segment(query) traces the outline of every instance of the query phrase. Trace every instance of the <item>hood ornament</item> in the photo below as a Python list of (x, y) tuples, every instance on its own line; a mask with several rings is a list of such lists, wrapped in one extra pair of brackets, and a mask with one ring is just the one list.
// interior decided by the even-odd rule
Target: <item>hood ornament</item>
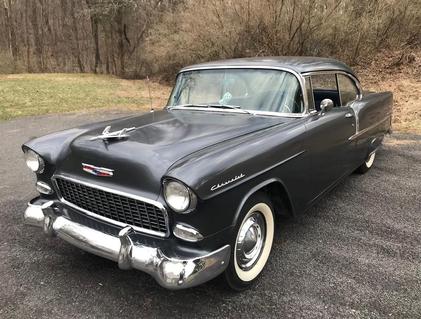
[(106, 140), (111, 139), (121, 139), (129, 137), (128, 133), (136, 129), (136, 127), (124, 128), (118, 131), (110, 132), (111, 126), (107, 126), (100, 135), (93, 137), (89, 140), (92, 140), (90, 141), (100, 139)]

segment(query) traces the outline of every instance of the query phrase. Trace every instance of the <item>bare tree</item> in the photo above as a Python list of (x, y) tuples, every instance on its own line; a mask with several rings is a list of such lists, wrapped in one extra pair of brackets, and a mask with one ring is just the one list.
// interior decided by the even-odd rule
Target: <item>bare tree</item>
[(6, 31), (8, 39), (8, 45), (10, 53), (14, 61), (15, 66), (16, 68), (16, 64), (18, 56), (18, 49), (16, 39), (15, 26), (12, 15), (11, 10), (12, 4), (12, 0), (3, 0), (4, 15), (6, 24)]
[(18, 72), (24, 70), (28, 72), (88, 72), (117, 74), (126, 77), (137, 77), (153, 73), (171, 76), (182, 65), (210, 59), (262, 55), (310, 55), (333, 56), (351, 63), (358, 63), (363, 59), (370, 59), (375, 51), (384, 48), (404, 48), (420, 46), (421, 5), (419, 1), (405, 0), (372, 1), (366, 0), (141, 0), (0, 0), (0, 72)]

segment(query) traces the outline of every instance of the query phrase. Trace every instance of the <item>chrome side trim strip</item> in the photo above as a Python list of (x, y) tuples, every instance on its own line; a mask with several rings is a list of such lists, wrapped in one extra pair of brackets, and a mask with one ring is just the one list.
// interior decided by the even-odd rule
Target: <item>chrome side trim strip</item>
[(257, 176), (265, 173), (275, 168), (276, 167), (281, 165), (301, 155), (307, 151), (305, 150), (303, 150), (299, 152), (290, 156), (291, 157), (286, 158), (283, 160), (269, 167), (254, 174), (245, 179), (246, 180), (252, 179), (253, 178)]
[[(141, 196), (135, 195), (117, 190), (83, 181), (63, 175), (54, 175), (52, 178), (53, 184), (58, 196), (58, 199), (64, 204), (75, 209), (84, 213), (89, 216), (121, 227), (125, 227), (129, 226), (133, 228), (133, 230), (143, 233), (161, 237), (167, 237), (170, 235), (169, 222), (168, 214), (164, 206), (159, 202)], [(60, 178), (89, 187), (101, 190), (107, 192), (141, 201), (142, 201), (155, 206), (162, 211), (165, 217), (167, 232), (165, 233), (130, 225), (99, 215), (87, 210), (80, 207), (64, 199), (57, 184), (56, 179)]]
[(307, 151), (303, 150), (299, 152), (288, 157), (277, 163), (276, 163), (269, 167), (246, 177), (247, 178), (240, 179), (238, 183), (234, 183), (229, 185), (229, 186), (222, 188), (210, 194), (212, 195), (207, 198), (211, 198), (223, 192), (233, 188), (241, 184), (267, 172), (275, 168), (276, 167), (281, 165), (301, 155)]
[(357, 132), (357, 133), (349, 137), (349, 140), (353, 140), (357, 138), (359, 136), (363, 134), (372, 129), (381, 124), (390, 118), (391, 115), (389, 114), (383, 119), (378, 122), (377, 122), (362, 130)]

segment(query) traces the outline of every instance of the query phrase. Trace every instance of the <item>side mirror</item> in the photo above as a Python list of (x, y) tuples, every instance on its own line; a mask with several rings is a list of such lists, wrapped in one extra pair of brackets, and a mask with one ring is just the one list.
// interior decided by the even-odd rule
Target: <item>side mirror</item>
[(323, 99), (320, 104), (320, 108), (322, 112), (323, 113), (327, 112), (333, 109), (334, 105), (333, 101), (330, 99)]

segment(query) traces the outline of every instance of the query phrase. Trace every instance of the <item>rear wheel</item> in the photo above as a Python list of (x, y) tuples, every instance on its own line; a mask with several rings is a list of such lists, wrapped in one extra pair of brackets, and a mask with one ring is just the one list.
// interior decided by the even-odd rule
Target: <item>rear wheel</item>
[(274, 216), (272, 204), (268, 197), (263, 193), (257, 193), (248, 200), (241, 211), (239, 220), (235, 230), (235, 237), (231, 244), (232, 249), (230, 263), (225, 272), (225, 277), (228, 284), (232, 289), (239, 291), (246, 289), (255, 282), (266, 264), (271, 251), (274, 233)]
[(358, 173), (363, 174), (367, 172), (372, 166), (374, 162), (376, 154), (376, 151), (373, 151), (373, 152), (369, 154), (367, 158), (364, 162), (357, 170)]

